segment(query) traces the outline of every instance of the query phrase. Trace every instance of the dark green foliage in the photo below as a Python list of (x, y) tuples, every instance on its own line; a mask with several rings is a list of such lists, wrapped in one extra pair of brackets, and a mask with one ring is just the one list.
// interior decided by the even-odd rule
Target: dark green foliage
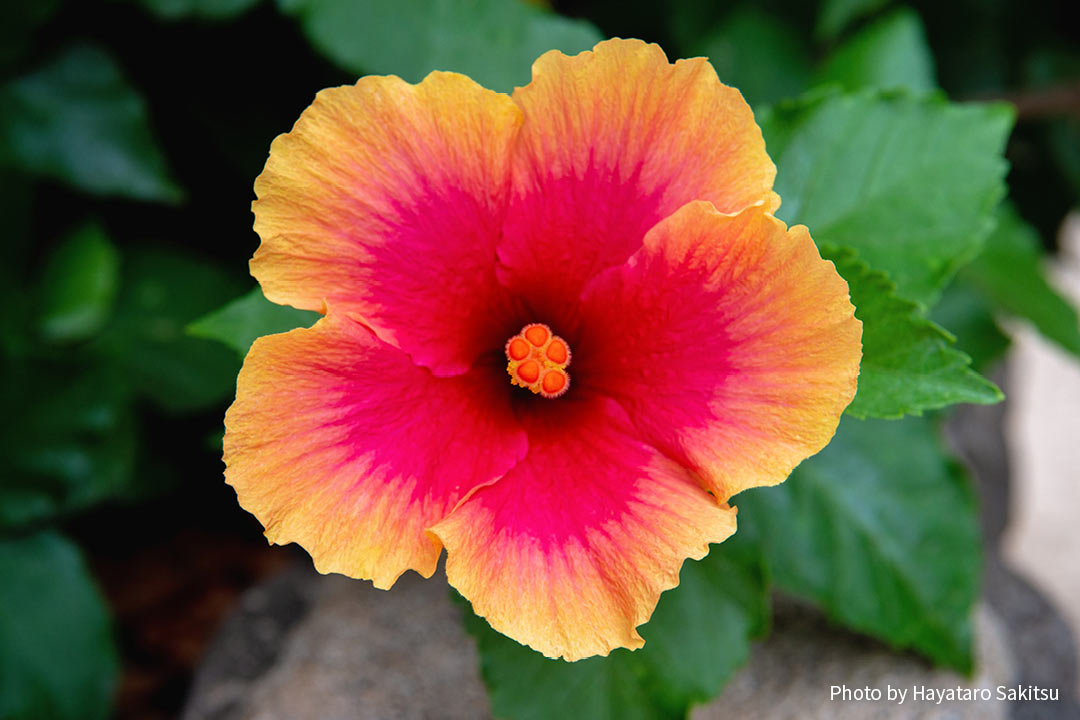
[(984, 372), (991, 368), (1009, 348), (1010, 340), (995, 320), (992, 310), (979, 294), (969, 287), (962, 278), (947, 288), (931, 312), (931, 319), (940, 326), (947, 327), (956, 338), (956, 347), (971, 357), (971, 366), (975, 371)]
[(812, 67), (811, 52), (805, 37), (797, 28), (753, 5), (734, 8), (714, 29), (696, 36), (687, 46), (687, 55), (702, 55), (709, 58), (722, 82), (738, 88), (751, 106), (755, 108), (797, 95), (809, 87)]
[(799, 101), (782, 104), (760, 117), (768, 149), (778, 167), (775, 189), (784, 201), (777, 215), (788, 222), (807, 225), (817, 243), (853, 247), (872, 268), (885, 271), (896, 284), (899, 296), (930, 306), (958, 268), (976, 256), (993, 225), (992, 211), (1005, 193), (1004, 178), (1006, 166), (1001, 154), (1014, 117), (1006, 105), (956, 105), (939, 98), (919, 99), (901, 95), (864, 92), (852, 95), (821, 94)]
[(124, 492), (131, 480), (136, 451), (136, 436), (128, 389), (118, 371), (100, 363), (72, 367), (67, 363), (37, 359), (9, 366), (2, 379), (2, 397), (6, 415), (0, 440), (0, 450), (7, 466), (0, 476), (0, 531), (65, 516)]
[(195, 18), (210, 20), (228, 20), (245, 13), (262, 0), (130, 0), (138, 3), (154, 14), (165, 20), (175, 20)]
[(1077, 312), (1048, 282), (1045, 276), (1045, 260), (1040, 248), (1039, 238), (1033, 229), (1019, 217), (1013, 209), (1005, 207), (998, 214), (998, 228), (988, 237), (984, 252), (963, 272), (962, 281), (980, 294), (995, 310), (1030, 321), (1043, 335), (1074, 355), (1080, 357), (1080, 323)]
[(77, 548), (60, 534), (46, 530), (27, 537), (0, 539), (0, 672), (0, 717), (4, 720), (105, 720), (110, 704), (118, 668), (107, 610)]
[(60, 0), (36, 0), (21, 2), (15, 1), (3, 3), (0, 7), (0, 71), (12, 63), (27, 50), (38, 28), (50, 20), (60, 7)]
[(463, 72), (490, 89), (506, 92), (529, 81), (531, 64), (540, 54), (555, 48), (571, 54), (590, 48), (602, 38), (590, 24), (561, 17), (521, 2), (502, 0), (396, 0), (390, 3), (379, 0), (277, 0), (282, 11), (296, 17), (313, 44), (335, 63), (356, 73), (393, 74), (415, 83), (434, 70)]
[(817, 602), (837, 621), (902, 648), (914, 648), (937, 661), (969, 673), (972, 667), (971, 615), (978, 592), (980, 545), (974, 498), (967, 477), (958, 464), (944, 454), (935, 420), (911, 417), (901, 421), (864, 421), (845, 418), (829, 447), (801, 465), (783, 486), (750, 490), (734, 499), (740, 508), (740, 522), (761, 537), (769, 568), (778, 587)]
[(134, 387), (169, 410), (191, 410), (223, 402), (230, 395), (239, 366), (235, 355), (217, 343), (189, 336), (185, 331), (187, 324), (235, 296), (243, 286), (216, 264), (193, 254), (165, 248), (145, 248), (131, 253), (125, 260), (124, 281), (115, 317), (98, 341), (101, 350), (124, 372)]
[(21, 170), (57, 178), (87, 192), (104, 195), (121, 195), (138, 199), (177, 202), (182, 194), (167, 172), (165, 159), (155, 144), (143, 99), (128, 83), (113, 58), (101, 46), (76, 44), (35, 72), (0, 87), (0, 105), (5, 109), (0, 118), (0, 161)]
[(188, 327), (188, 332), (193, 336), (217, 340), (231, 347), (243, 358), (255, 339), (264, 335), (280, 333), (299, 327), (309, 327), (320, 317), (318, 313), (275, 304), (267, 300), (259, 287), (251, 291), (192, 323)]
[(858, 393), (846, 413), (859, 417), (895, 418), (958, 403), (992, 404), (1002, 400), (1002, 394), (993, 384), (969, 368), (970, 358), (951, 347), (953, 339), (948, 332), (924, 317), (917, 304), (896, 296), (895, 286), (884, 273), (875, 271), (859, 260), (852, 250), (823, 247), (822, 256), (831, 260), (848, 283), (857, 318), (863, 322), (863, 356), (860, 367)]
[(888, 4), (889, 0), (821, 0), (816, 31), (819, 37), (826, 39), (831, 39), (837, 36), (855, 21), (873, 13)]
[(39, 326), (42, 337), (52, 342), (65, 342), (88, 339), (98, 332), (111, 314), (119, 284), (119, 254), (100, 226), (86, 225), (75, 232), (52, 253), (45, 267), (40, 283)]
[(903, 88), (918, 93), (927, 92), (936, 88), (933, 60), (926, 39), (922, 23), (918, 15), (908, 9), (901, 9), (873, 23), (855, 34), (834, 51), (815, 76), (815, 84), (835, 83), (850, 91), (868, 88), (891, 89)]

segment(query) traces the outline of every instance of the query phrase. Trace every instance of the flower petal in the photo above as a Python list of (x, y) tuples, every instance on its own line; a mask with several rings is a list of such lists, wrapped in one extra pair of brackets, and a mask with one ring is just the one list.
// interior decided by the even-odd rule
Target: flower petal
[(619, 39), (599, 43), (594, 50), (570, 57), (552, 50), (534, 62), (532, 82), (512, 95), (526, 115), (513, 158), (513, 194), (499, 250), (499, 279), (533, 306), (534, 315), (567, 331), (580, 290), (587, 280), (604, 267), (622, 262), (638, 248), (649, 227), (695, 198), (709, 201), (729, 213), (760, 202), (775, 210), (780, 200), (770, 189), (776, 172), (750, 108), (736, 89), (723, 85), (704, 57), (670, 63), (658, 45)]
[(261, 338), (252, 346), (238, 379), (237, 399), (226, 415), (225, 453), (226, 479), (236, 490), (241, 504), (263, 523), (271, 543), (297, 542), (311, 554), (319, 571), (372, 579), (376, 587), (387, 588), (408, 568), (430, 577), (442, 548), (425, 530), (451, 510), (467, 492), (502, 475), (526, 453), (527, 439), (513, 416), (503, 385), (492, 383), (488, 370), (448, 378), (437, 378), (411, 362), (404, 353), (378, 340), (368, 328), (336, 313), (336, 309), (310, 328)]
[(524, 417), (529, 437), (529, 456), (495, 484), (480, 489), (431, 529), (447, 547), (447, 578), (497, 630), (549, 656), (576, 660), (622, 647), (637, 648), (644, 643), (635, 628), (649, 619), (661, 592), (677, 585), (683, 559), (704, 557), (710, 542), (721, 542), (735, 531), (735, 512), (704, 492), (685, 469), (634, 438), (624, 413), (608, 399), (575, 394), (551, 403), (560, 406), (546, 417)]
[(708, 202), (689, 204), (649, 232), (642, 248), (624, 264), (598, 275), (582, 293), (583, 333), (575, 354), (575, 381), (617, 399), (645, 440), (702, 475), (712, 493), (724, 501), (745, 488), (781, 483), (799, 462), (821, 449), (833, 435), (841, 414), (855, 394), (861, 350), (861, 323), (854, 317), (847, 286), (830, 262), (822, 260), (805, 226), (786, 227), (759, 206), (734, 215), (720, 214)]
[(269, 300), (322, 312), (324, 300), (372, 326), (380, 338), (408, 352), (416, 362), (444, 375), (465, 372), (481, 347), (502, 343), (499, 321), (509, 304), (494, 275), (494, 259), (509, 187), (509, 155), (522, 115), (508, 96), (485, 90), (466, 76), (434, 72), (416, 86), (395, 77), (363, 77), (356, 85), (322, 90), (292, 129), (273, 142), (266, 168), (256, 181), (255, 228), (263, 240), (250, 266)]

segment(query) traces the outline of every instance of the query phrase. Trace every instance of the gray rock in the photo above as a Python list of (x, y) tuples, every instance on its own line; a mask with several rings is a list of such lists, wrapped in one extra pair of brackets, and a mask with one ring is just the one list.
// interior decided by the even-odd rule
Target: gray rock
[(280, 654), (289, 632), (309, 609), (319, 584), (311, 581), (317, 576), (303, 564), (297, 564), (290, 569), (245, 593), (231, 616), (215, 637), (198, 671), (182, 720), (232, 720), (247, 703), (253, 686), (270, 670)]
[[(1012, 651), (1018, 665), (1017, 684), (1061, 689), (1061, 702), (1047, 703), (1032, 699), (1011, 704), (1010, 720), (1080, 720), (1080, 703), (1077, 698), (1076, 678), (1080, 676), (1074, 630), (1053, 599), (1007, 565), (1001, 556), (1001, 541), (1011, 521), (1010, 513), (1014, 506), (1009, 445), (1005, 430), (1005, 418), (1009, 403), (989, 406), (961, 405), (946, 425), (946, 435), (953, 449), (970, 468), (980, 499), (980, 513), (987, 546), (983, 576), (984, 598), (1009, 630)], [(999, 367), (990, 377), (1008, 392), (1007, 378), (1016, 374)], [(1051, 553), (1044, 553), (1043, 563), (1059, 563)], [(1066, 497), (1060, 501), (1067, 507), (1073, 507)], [(1020, 566), (1021, 573), (1030, 570)]]
[(1009, 629), (1012, 651), (1018, 665), (1017, 684), (1061, 689), (1061, 700), (1056, 703), (1041, 702), (1033, 699), (1023, 700), (1012, 704), (1010, 720), (1080, 720), (1080, 709), (1074, 680), (1077, 676), (1077, 653), (1072, 630), (1062, 615), (1048, 598), (1028, 582), (1004, 565), (999, 558), (992, 555), (987, 558), (984, 576), (987, 601), (1003, 620)]
[[(445, 720), (477, 720), (490, 716), (486, 692), (477, 670), (478, 660), (472, 641), (463, 630), (460, 609), (452, 606), (444, 578), (424, 581), (412, 572), (402, 577), (391, 593), (374, 589), (370, 584), (341, 577), (296, 572), (290, 576), (289, 583), (307, 588), (294, 594), (311, 596), (310, 608), (295, 622), (279, 653), (261, 677), (238, 677), (210, 654), (198, 679), (183, 720), (408, 720), (426, 718)], [(260, 618), (247, 615), (223, 629), (222, 635), (233, 640), (218, 644), (218, 652), (251, 638), (244, 628), (260, 623)], [(280, 619), (270, 619), (266, 625), (281, 625)]]
[[(460, 609), (452, 604), (443, 578), (424, 581), (410, 573), (389, 593), (376, 590), (366, 583), (296, 571), (271, 586), (250, 591), (238, 616), (223, 629), (221, 639), (205, 662), (183, 720), (395, 720), (399, 719), (480, 720), (491, 717), (472, 640), (463, 632)], [(1010, 683), (1015, 674), (1004, 631), (992, 610), (982, 609), (978, 617), (978, 675), (973, 681), (933, 668), (915, 655), (895, 653), (877, 643), (835, 628), (816, 611), (788, 600), (777, 604), (772, 637), (756, 647), (749, 665), (737, 674), (721, 698), (694, 711), (693, 720), (741, 718), (926, 718), (935, 720), (996, 719), (1008, 717), (1005, 703), (915, 703), (910, 699), (912, 685), (938, 689), (958, 686), (989, 687)], [(905, 687), (910, 697), (904, 704), (829, 701), (830, 686), (846, 683), (848, 687)], [(278, 651), (260, 642), (256, 627), (263, 627), (267, 638), (291, 621), (273, 613), (283, 605), (269, 600), (274, 594), (309, 599)], [(251, 675), (254, 667), (264, 667), (262, 675)]]
[[(733, 718), (754, 718), (758, 720), (1003, 720), (1009, 716), (1009, 704), (992, 698), (998, 685), (1009, 685), (1016, 674), (1005, 631), (998, 618), (989, 608), (981, 607), (976, 617), (976, 677), (968, 679), (947, 670), (935, 669), (919, 656), (896, 652), (871, 640), (833, 627), (815, 610), (790, 602), (777, 603), (773, 631), (768, 640), (754, 647), (749, 664), (737, 673), (719, 699), (693, 711), (691, 720), (729, 720)], [(949, 688), (986, 689), (991, 693), (992, 700), (944, 702), (915, 698), (916, 687), (940, 692)], [(889, 699), (889, 688), (904, 692), (904, 703)], [(870, 694), (880, 692), (880, 700)]]

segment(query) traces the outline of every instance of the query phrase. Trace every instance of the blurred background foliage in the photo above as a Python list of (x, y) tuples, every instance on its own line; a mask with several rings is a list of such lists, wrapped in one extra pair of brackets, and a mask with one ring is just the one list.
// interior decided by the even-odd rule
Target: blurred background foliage
[[(360, 73), (393, 73), (415, 82), (432, 69), (458, 70), (502, 92), (528, 81), (531, 61), (550, 48), (576, 52), (609, 35), (659, 41), (671, 58), (707, 55), (724, 81), (740, 88), (758, 116), (777, 166), (783, 219), (806, 223), (851, 284), (893, 323), (876, 337), (868, 330), (863, 382), (883, 389), (862, 394), (850, 413), (863, 418), (911, 414), (961, 401), (994, 401), (996, 390), (970, 369), (990, 369), (1009, 346), (1000, 318), (1024, 318), (1067, 351), (1080, 356), (1076, 314), (1042, 274), (1061, 222), (1080, 197), (1080, 27), (1070, 0), (959, 0), (952, 2), (861, 0), (630, 3), (590, 0), (527, 3), (510, 0), (13, 0), (0, 5), (0, 341), (2, 416), (0, 484), (0, 720), (173, 717), (206, 639), (236, 593), (280, 563), (220, 477), (221, 420), (243, 355), (255, 336), (313, 322), (313, 314), (270, 306), (245, 270), (258, 241), (251, 228), (252, 181), (263, 167), (272, 138), (288, 129), (320, 88), (353, 82)], [(963, 470), (942, 453), (935, 416), (894, 422), (845, 419), (836, 443), (777, 492), (745, 497), (740, 535), (683, 572), (684, 594), (668, 594), (645, 632), (651, 651), (570, 665), (551, 664), (473, 621), (496, 710), (526, 718), (538, 688), (563, 684), (568, 671), (593, 677), (563, 701), (624, 717), (677, 717), (689, 703), (715, 694), (768, 623), (768, 582), (815, 600), (842, 623), (959, 668), (971, 666), (967, 616), (978, 586), (973, 500)], [(891, 144), (922, 133), (941, 142), (940, 163), (912, 173), (910, 186), (879, 203), (846, 203), (851, 174), (869, 154), (891, 152), (897, 174), (910, 161)], [(895, 507), (924, 516), (925, 537), (955, 547), (959, 561), (913, 568)], [(830, 170), (834, 197), (807, 194), (801, 174)], [(719, 632), (706, 647), (684, 634), (702, 607), (719, 608), (698, 620)], [(882, 613), (870, 585), (903, 596), (894, 616)], [(1009, 201), (1002, 206), (1000, 149), (1007, 135)], [(945, 105), (938, 91), (955, 101), (1008, 100), (1016, 118), (996, 105)], [(843, 503), (831, 495), (837, 475), (856, 478)], [(914, 231), (901, 218), (914, 215), (937, 235)], [(914, 499), (903, 462), (922, 483)], [(899, 399), (888, 392), (897, 383), (917, 389)], [(856, 568), (838, 585), (836, 562)], [(594, 694), (597, 687), (623, 687), (620, 696)], [(924, 191), (919, 183), (932, 171), (939, 182)], [(800, 559), (784, 553), (788, 546), (809, 548)], [(867, 240), (867, 228), (886, 228), (886, 236)]]

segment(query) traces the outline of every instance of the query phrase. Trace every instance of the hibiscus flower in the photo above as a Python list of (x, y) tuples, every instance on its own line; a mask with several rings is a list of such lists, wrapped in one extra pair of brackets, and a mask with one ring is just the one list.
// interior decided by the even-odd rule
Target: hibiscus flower
[(495, 629), (549, 656), (572, 660), (644, 644), (636, 628), (648, 620), (662, 592), (676, 585), (683, 560), (702, 557), (737, 528), (731, 497), (746, 488), (781, 483), (798, 463), (827, 444), (856, 389), (861, 333), (843, 279), (821, 258), (805, 227), (788, 228), (770, 214), (780, 205), (761, 133), (739, 91), (723, 85), (704, 58), (669, 63), (657, 45), (612, 39), (574, 57), (550, 51), (534, 63), (532, 83), (507, 95), (488, 91), (460, 74), (436, 72), (414, 86), (394, 77), (364, 77), (354, 86), (323, 90), (288, 133), (277, 138), (256, 184), (255, 229), (263, 240), (250, 265), (269, 300), (324, 313), (314, 327), (261, 338), (252, 346), (238, 379), (237, 396), (226, 417), (226, 478), (275, 543), (297, 542), (310, 553), (319, 571), (343, 573), (388, 589), (406, 569), (431, 577), (445, 547), (447, 579)]

